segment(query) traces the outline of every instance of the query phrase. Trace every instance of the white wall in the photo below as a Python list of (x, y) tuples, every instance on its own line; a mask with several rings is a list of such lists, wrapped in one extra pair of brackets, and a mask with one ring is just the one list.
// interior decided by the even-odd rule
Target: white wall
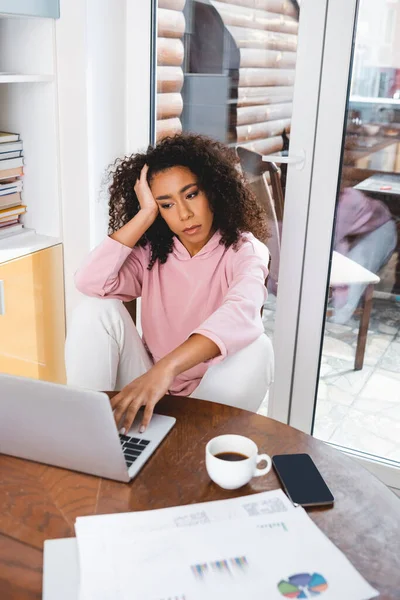
[(58, 66), (58, 79), (61, 183), (67, 324), (72, 310), (80, 300), (80, 294), (75, 290), (73, 275), (91, 249), (103, 239), (107, 232), (107, 198), (100, 195), (106, 167), (125, 151), (126, 143), (125, 104), (125, 25), (126, 21), (125, 0), (61, 0), (61, 19), (57, 22), (56, 35)]
[(150, 0), (65, 0), (61, 0), (60, 18), (56, 27), (59, 111), (61, 187), (62, 204), (67, 326), (72, 311), (81, 298), (73, 284), (73, 275), (91, 249), (101, 241), (107, 233), (108, 219), (108, 198), (104, 183), (105, 170), (117, 157), (145, 148), (149, 141), (150, 89)]
[(60, 149), (60, 172), (64, 251), (65, 284), (67, 323), (71, 311), (78, 301), (79, 296), (74, 286), (73, 275), (85, 255), (90, 251), (89, 165), (87, 139), (88, 135), (87, 96), (87, 45), (86, 0), (61, 0), (61, 17), (56, 24), (56, 34)]
[(125, 154), (126, 144), (126, 51), (125, 34), (126, 12), (125, 0), (87, 0), (87, 58), (88, 62), (87, 75), (88, 152), (89, 170), (90, 234), (90, 242), (92, 247), (97, 245), (107, 235), (108, 223), (108, 211), (106, 190), (102, 183), (106, 169), (117, 157)]

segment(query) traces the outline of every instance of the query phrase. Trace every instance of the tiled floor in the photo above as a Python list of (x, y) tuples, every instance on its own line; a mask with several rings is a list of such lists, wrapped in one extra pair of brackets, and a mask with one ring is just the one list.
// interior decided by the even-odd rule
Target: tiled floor
[[(358, 329), (358, 323), (355, 317), (346, 326), (327, 322), (326, 326), (320, 375), (314, 434), (317, 438), (400, 462), (400, 303), (393, 300), (386, 300), (375, 298), (369, 328), (364, 365), (362, 371), (354, 371), (354, 360)], [(272, 334), (275, 309), (275, 298), (270, 295), (263, 317), (266, 333)], [(260, 413), (267, 414), (267, 399), (261, 407)]]

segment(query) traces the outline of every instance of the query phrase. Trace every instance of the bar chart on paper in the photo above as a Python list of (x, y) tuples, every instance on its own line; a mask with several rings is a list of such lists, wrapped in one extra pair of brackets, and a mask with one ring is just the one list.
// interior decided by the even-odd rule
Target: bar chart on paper
[(202, 581), (209, 577), (214, 575), (219, 576), (227, 576), (231, 578), (238, 574), (243, 574), (247, 571), (248, 563), (246, 556), (231, 558), (214, 561), (207, 563), (199, 564), (191, 566), (191, 570), (197, 580)]

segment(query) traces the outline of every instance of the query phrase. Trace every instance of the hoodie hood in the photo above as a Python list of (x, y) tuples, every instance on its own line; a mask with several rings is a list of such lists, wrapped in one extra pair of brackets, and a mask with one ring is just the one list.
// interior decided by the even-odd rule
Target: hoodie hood
[(182, 244), (177, 236), (174, 237), (174, 241), (173, 252), (174, 256), (180, 260), (196, 260), (207, 259), (210, 255), (214, 253), (220, 245), (221, 235), (219, 231), (216, 231), (210, 239), (200, 251), (192, 257), (188, 251), (183, 244)]

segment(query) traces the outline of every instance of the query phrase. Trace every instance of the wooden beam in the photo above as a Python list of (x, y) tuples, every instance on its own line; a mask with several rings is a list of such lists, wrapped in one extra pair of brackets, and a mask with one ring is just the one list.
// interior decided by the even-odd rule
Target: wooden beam
[(282, 119), (291, 117), (292, 113), (292, 103), (287, 103), (283, 104), (274, 104), (261, 106), (241, 107), (237, 108), (237, 126), (248, 124), (264, 122), (266, 121)]
[(283, 103), (281, 104), (293, 102), (293, 95), (287, 95), (285, 96), (278, 96), (272, 99), (269, 97), (261, 97), (257, 99), (255, 98), (248, 98), (244, 100), (237, 100), (237, 107), (268, 105), (272, 103), (277, 103), (275, 104)]
[(289, 0), (224, 0), (220, 0), (221, 3), (224, 3), (234, 5), (276, 13), (286, 15), (297, 18), (297, 12), (295, 7), (293, 3)]
[(239, 145), (259, 153), (262, 154), (266, 154), (278, 152), (283, 149), (283, 140), (282, 136), (273, 136), (275, 137), (266, 138), (238, 144)]
[(182, 114), (183, 104), (182, 97), (180, 93), (161, 93), (157, 95), (157, 119), (164, 119), (174, 117), (178, 117)]
[(166, 66), (157, 66), (157, 92), (163, 92), (167, 93), (176, 92), (180, 92), (182, 88), (184, 79), (183, 71), (180, 67)]
[(226, 27), (231, 34), (239, 48), (257, 48), (294, 52), (297, 50), (297, 35), (272, 31), (265, 31), (257, 29), (227, 25)]
[(182, 41), (178, 39), (170, 38), (164, 38), (160, 37), (157, 41), (157, 64), (163, 66), (179, 66), (182, 64), (184, 57), (184, 47)]
[(267, 87), (238, 87), (238, 99), (237, 106), (245, 106), (269, 104), (276, 104), (282, 102), (287, 102), (292, 101), (294, 89), (289, 86), (273, 86)]
[(159, 8), (157, 12), (157, 23), (158, 29), (157, 31), (158, 37), (173, 38), (182, 38), (185, 31), (185, 19), (183, 13), (178, 11)]
[(165, 137), (174, 135), (182, 132), (182, 127), (181, 122), (179, 118), (172, 118), (170, 119), (157, 120), (156, 125), (156, 135), (157, 141)]
[(228, 4), (215, 0), (211, 0), (211, 4), (217, 9), (225, 25), (230, 25), (242, 27), (287, 33), (298, 34), (298, 22), (292, 17), (282, 15), (240, 6)]
[[(276, 104), (292, 102), (293, 98), (293, 94), (289, 92), (292, 88), (287, 87), (288, 91), (286, 95), (272, 97), (268, 96), (253, 97), (245, 96), (237, 99), (237, 107), (246, 107), (264, 105)], [(248, 88), (241, 88), (244, 89), (250, 89)], [(258, 89), (257, 87), (253, 89)]]
[(285, 52), (270, 50), (258, 49), (242, 48), (240, 51), (240, 67), (253, 67), (276, 68), (284, 68), (295, 67), (296, 61), (296, 52)]
[(286, 127), (290, 126), (290, 119), (280, 119), (282, 120), (269, 121), (261, 123), (239, 126), (236, 128), (237, 134), (237, 142), (243, 142), (277, 136), (282, 134)]
[(239, 87), (254, 86), (293, 86), (294, 82), (295, 73), (294, 69), (252, 68), (239, 68)]
[(178, 11), (182, 11), (185, 5), (186, 1), (187, 0), (158, 0), (158, 8), (175, 10)]

